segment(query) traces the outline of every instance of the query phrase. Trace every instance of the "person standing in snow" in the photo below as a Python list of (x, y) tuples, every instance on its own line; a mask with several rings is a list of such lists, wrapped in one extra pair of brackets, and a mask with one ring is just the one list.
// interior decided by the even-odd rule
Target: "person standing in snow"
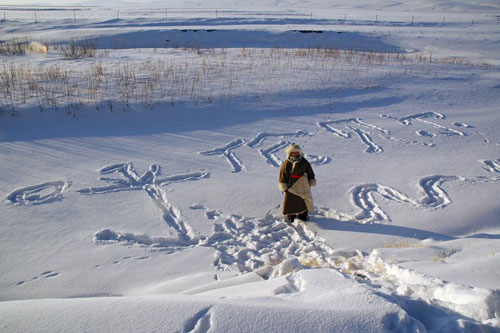
[(311, 191), (311, 187), (316, 185), (315, 175), (309, 162), (305, 159), (303, 154), (299, 145), (293, 143), (285, 149), (287, 158), (281, 167), (279, 177), (279, 189), (285, 194), (282, 212), (287, 222), (291, 223), (297, 218), (303, 221), (308, 221), (308, 212), (313, 213), (313, 201)]

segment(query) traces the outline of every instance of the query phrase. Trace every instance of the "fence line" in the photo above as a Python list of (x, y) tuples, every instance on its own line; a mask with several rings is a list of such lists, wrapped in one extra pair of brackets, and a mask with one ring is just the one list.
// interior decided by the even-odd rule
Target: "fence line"
[[(174, 22), (182, 19), (203, 18), (217, 20), (228, 16), (225, 10), (214, 9), (210, 10), (185, 10), (162, 8), (146, 11), (142, 10), (127, 10), (112, 8), (104, 8), (76, 9), (59, 9), (55, 10), (39, 9), (14, 10), (4, 9), (3, 14), (3, 21), (24, 21), (37, 23), (54, 21), (54, 19), (65, 20), (70, 20), (75, 23), (86, 20), (100, 20), (104, 21), (112, 19), (123, 20), (129, 19), (152, 18), (165, 22), (169, 21)], [(404, 13), (397, 17), (394, 12), (374, 11), (374, 16), (369, 20), (369, 14), (349, 13), (339, 13), (328, 16), (315, 16), (314, 20), (340, 25), (348, 23), (352, 24), (372, 22), (372, 24), (383, 26), (385, 22), (394, 25), (423, 25), (446, 26), (454, 24), (467, 24), (471, 26), (486, 25), (493, 25), (500, 26), (500, 13), (495, 15), (481, 14), (464, 16), (453, 13), (447, 16), (441, 16), (437, 13), (423, 14), (419, 15)], [(290, 16), (283, 16), (283, 24), (292, 23), (297, 20), (313, 21), (313, 12), (307, 13), (290, 14)], [(253, 17), (274, 17), (266, 12), (249, 12), (249, 16), (237, 16), (243, 19)]]

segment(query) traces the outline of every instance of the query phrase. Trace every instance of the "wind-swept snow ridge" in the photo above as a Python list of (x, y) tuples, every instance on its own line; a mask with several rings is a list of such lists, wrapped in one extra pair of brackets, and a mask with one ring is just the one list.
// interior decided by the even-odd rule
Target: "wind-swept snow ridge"
[(181, 182), (191, 180), (199, 180), (209, 176), (207, 172), (190, 173), (175, 175), (163, 178), (159, 178), (160, 172), (160, 166), (156, 164), (152, 164), (148, 170), (139, 176), (134, 169), (132, 163), (121, 163), (105, 167), (97, 171), (102, 175), (117, 173), (121, 174), (121, 178), (100, 177), (101, 180), (112, 184), (108, 186), (98, 187), (94, 187), (78, 190), (79, 193), (88, 195), (99, 194), (104, 194), (112, 192), (136, 190), (144, 190), (155, 203), (163, 211), (163, 218), (168, 225), (174, 229), (179, 239), (188, 243), (195, 242), (197, 238), (189, 225), (184, 222), (178, 209), (173, 206), (167, 199), (166, 192), (161, 186), (174, 182)]

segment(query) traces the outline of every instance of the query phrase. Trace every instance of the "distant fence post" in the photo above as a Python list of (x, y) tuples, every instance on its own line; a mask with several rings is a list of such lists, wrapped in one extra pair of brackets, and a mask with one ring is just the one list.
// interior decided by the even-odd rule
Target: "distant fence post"
[(38, 23), (37, 18), (37, 14), (35, 10), (34, 14), (35, 18), (35, 23)]
[(168, 9), (165, 9), (165, 19), (168, 20)]
[(412, 15), (411, 25), (415, 24), (414, 23), (414, 15)]
[(445, 22), (445, 18), (444, 16), (441, 24), (441, 26), (443, 26)]
[(74, 11), (74, 21), (76, 24), (76, 11)]

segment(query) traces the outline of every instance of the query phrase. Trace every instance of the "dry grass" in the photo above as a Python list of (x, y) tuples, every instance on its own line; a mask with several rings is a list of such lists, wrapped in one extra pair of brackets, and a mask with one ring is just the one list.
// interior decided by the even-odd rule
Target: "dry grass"
[(446, 249), (442, 249), (438, 251), (437, 251), (436, 255), (431, 258), (432, 261), (437, 262), (445, 263), (447, 258), (456, 253), (456, 252), (451, 246)]
[(419, 241), (415, 239), (401, 238), (399, 238), (395, 240), (389, 243), (390, 242), (384, 242), (384, 248), (418, 248), (423, 247), (422, 243)]
[(59, 51), (62, 52), (63, 56), (68, 59), (76, 59), (88, 57), (95, 57), (97, 54), (97, 41), (93, 40), (85, 40), (79, 41), (71, 40), (69, 45), (62, 45), (58, 47)]
[[(63, 109), (74, 116), (82, 109), (128, 110), (133, 106), (141, 106), (152, 109), (157, 105), (188, 102), (196, 104), (209, 104), (242, 96), (259, 100), (268, 105), (272, 105), (281, 93), (326, 90), (333, 91), (347, 88), (362, 89), (377, 88), (390, 78), (418, 75), (425, 75), (422, 63), (426, 64), (425, 71), (429, 71), (429, 64), (438, 63), (431, 56), (419, 55), (413, 58), (397, 53), (362, 52), (354, 49), (340, 50), (333, 48), (288, 49), (278, 48), (263, 49), (243, 48), (230, 52), (224, 48), (218, 49), (185, 48), (181, 49), (156, 49), (155, 54), (162, 60), (127, 63), (103, 62), (104, 52), (97, 57), (96, 41), (73, 42), (68, 46), (50, 47), (51, 52), (59, 52), (64, 59), (95, 58), (77, 65), (55, 65), (45, 66), (21, 65), (5, 60), (0, 66), (0, 113), (17, 115), (20, 109), (37, 105), (41, 111), (48, 109)], [(1, 44), (0, 51), (3, 55), (23, 54), (28, 39)], [(438, 64), (467, 66), (472, 64), (456, 59), (441, 59)], [(182, 57), (169, 56), (180, 52), (184, 53)]]
[(26, 54), (26, 52), (27, 46), (29, 42), (27, 38), (17, 38), (15, 39), (9, 40), (4, 42), (0, 44), (0, 55), (22, 55)]
[(299, 258), (299, 260), (302, 266), (310, 268), (324, 268), (326, 267), (331, 268), (331, 266), (322, 259), (317, 257), (313, 257), (307, 256), (309, 257), (303, 257)]

